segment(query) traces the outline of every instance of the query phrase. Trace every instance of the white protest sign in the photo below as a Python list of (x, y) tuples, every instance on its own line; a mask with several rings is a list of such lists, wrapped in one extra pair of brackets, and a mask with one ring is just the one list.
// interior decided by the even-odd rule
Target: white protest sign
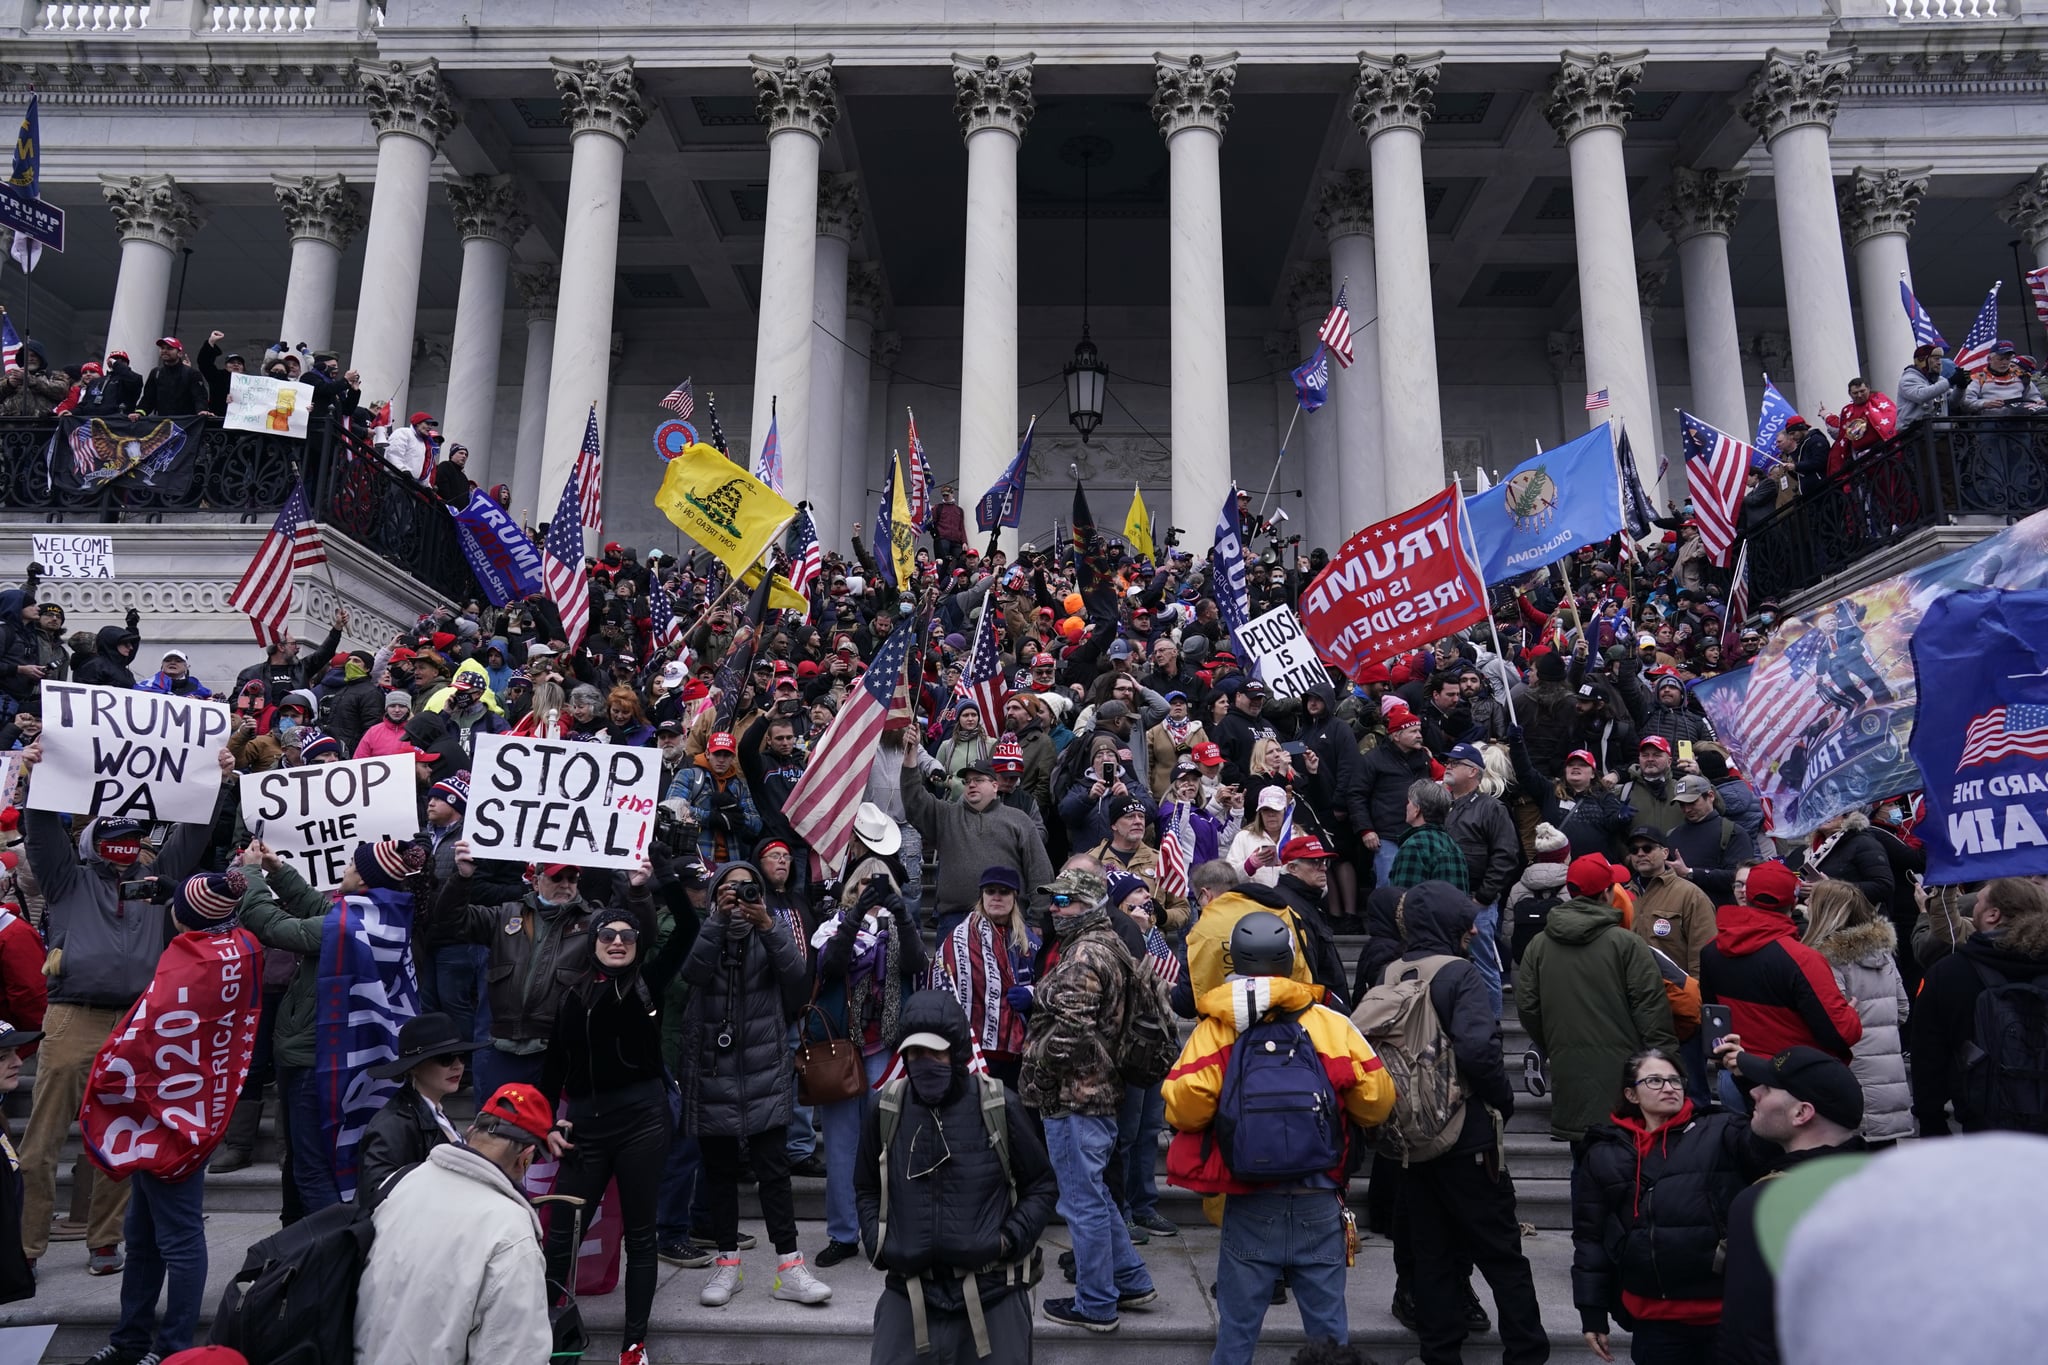
[(659, 798), (660, 752), (655, 749), (484, 734), (476, 735), (470, 795), (463, 832), (477, 856), (524, 862), (564, 862), (584, 867), (635, 868), (645, 857)]
[(1239, 643), (1255, 659), (1256, 675), (1276, 696), (1301, 697), (1315, 685), (1330, 685), (1330, 677), (1291, 607), (1281, 605), (1257, 617), (1236, 633)]
[(75, 535), (32, 533), (33, 561), (42, 565), (44, 577), (52, 579), (110, 579), (115, 577), (112, 554), (112, 537), (108, 535)]
[(42, 685), (42, 760), (33, 771), (28, 802), (29, 809), (67, 812), (80, 817), (117, 816), (145, 820), (199, 823), (211, 821), (222, 778), (216, 756), (226, 742), (232, 713), (221, 703), (132, 690), (46, 681)]
[(358, 842), (410, 838), (419, 830), (414, 765), (409, 757), (385, 756), (250, 773), (240, 779), (241, 816), (253, 834), (295, 867), (315, 890), (338, 887)]
[(225, 429), (268, 433), (297, 438), (305, 438), (314, 394), (312, 386), (248, 373), (230, 374), (229, 398), (223, 424)]

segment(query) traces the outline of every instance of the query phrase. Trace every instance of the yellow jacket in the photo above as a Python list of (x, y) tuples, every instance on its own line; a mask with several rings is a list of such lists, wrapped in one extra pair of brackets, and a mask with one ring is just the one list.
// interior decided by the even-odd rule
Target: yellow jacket
[(1228, 948), (1231, 934), (1238, 920), (1248, 913), (1265, 912), (1278, 915), (1292, 928), (1295, 948), (1291, 979), (1305, 986), (1314, 984), (1305, 940), (1293, 910), (1261, 903), (1237, 891), (1222, 893), (1200, 910), (1186, 932), (1187, 961), (1192, 994), (1199, 1003), (1208, 993), (1224, 983), (1232, 968)]

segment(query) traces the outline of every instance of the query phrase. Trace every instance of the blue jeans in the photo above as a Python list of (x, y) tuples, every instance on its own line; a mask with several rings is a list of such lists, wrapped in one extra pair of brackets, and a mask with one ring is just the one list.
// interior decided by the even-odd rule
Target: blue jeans
[[(203, 1213), (205, 1171), (203, 1167), (184, 1180), (171, 1183), (138, 1171), (129, 1178), (130, 1199), (123, 1230), (127, 1253), (120, 1294), (120, 1316), (109, 1343), (133, 1354), (152, 1350), (165, 1356), (191, 1348), (205, 1295), (208, 1260)], [(162, 1318), (158, 1319), (157, 1300), (168, 1279), (168, 1293)]]
[(1216, 1285), (1218, 1324), (1212, 1365), (1237, 1365), (1254, 1357), (1274, 1283), (1284, 1280), (1293, 1289), (1306, 1337), (1347, 1343), (1345, 1236), (1339, 1198), (1335, 1191), (1230, 1195), (1225, 1201)]
[[(878, 1092), (870, 1088), (861, 1096), (816, 1108), (816, 1114), (821, 1117), (827, 1164), (826, 1217), (828, 1239), (835, 1242), (858, 1245), (860, 1241), (855, 1182), (861, 1127), (867, 1112), (878, 1104)], [(887, 1058), (880, 1054), (864, 1059), (872, 1075), (887, 1064)]]
[(1118, 1316), (1118, 1298), (1150, 1292), (1154, 1286), (1145, 1263), (1135, 1251), (1123, 1219), (1112, 1202), (1104, 1178), (1115, 1148), (1116, 1122), (1113, 1117), (1070, 1114), (1044, 1119), (1046, 1146), (1058, 1180), (1057, 1211), (1067, 1223), (1076, 1261), (1075, 1310), (1087, 1316), (1112, 1319)]
[(1471, 958), (1487, 988), (1495, 1018), (1500, 1019), (1504, 1005), (1502, 964), (1497, 942), (1501, 911), (1496, 904), (1480, 908), (1475, 921), (1476, 932), (1469, 951)]
[(476, 1033), (476, 1012), (489, 949), (481, 944), (451, 944), (440, 947), (435, 953), (432, 965), (438, 1009), (452, 1017), (459, 1037), (488, 1042), (488, 1034)]
[(1376, 886), (1389, 886), (1395, 859), (1398, 853), (1398, 843), (1382, 836), (1377, 849), (1373, 855), (1373, 864), (1376, 880)]
[[(812, 1108), (799, 1103), (796, 1098), (797, 1084), (793, 1071), (791, 1077), (791, 1118), (788, 1127), (787, 1157), (792, 1166), (811, 1157), (816, 1150), (818, 1138)], [(792, 1054), (801, 1040), (802, 1023), (790, 1024), (788, 1043)]]
[(480, 1105), (505, 1084), (520, 1083), (538, 1087), (543, 1074), (544, 1053), (536, 1053), (525, 1055), (509, 1053), (488, 1045), (471, 1054), (476, 1085), (475, 1094)]
[(1156, 1214), (1158, 1203), (1156, 1172), (1158, 1149), (1157, 1139), (1164, 1122), (1164, 1095), (1158, 1087), (1144, 1088), (1128, 1086), (1118, 1118), (1117, 1148), (1111, 1164), (1113, 1197), (1129, 1218)]
[(304, 1214), (310, 1215), (341, 1201), (334, 1173), (334, 1154), (325, 1137), (314, 1068), (307, 1067), (284, 1068), (280, 1074), (280, 1089), (289, 1112), (289, 1135), (292, 1176)]

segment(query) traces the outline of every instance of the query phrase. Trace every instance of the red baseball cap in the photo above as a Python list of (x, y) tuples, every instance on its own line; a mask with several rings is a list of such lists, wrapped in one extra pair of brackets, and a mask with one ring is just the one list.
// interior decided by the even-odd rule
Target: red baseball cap
[(1672, 747), (1669, 741), (1661, 735), (1650, 735), (1643, 738), (1639, 745), (1639, 750), (1645, 748), (1656, 748), (1668, 755), (1672, 752)]
[(557, 862), (558, 863), (535, 863), (527, 865), (528, 876), (539, 876), (560, 877), (566, 874), (576, 874), (580, 877), (580, 869), (577, 865)]
[(1384, 718), (1389, 731), (1396, 731), (1421, 723), (1404, 702), (1387, 708), (1384, 713)]
[(1334, 856), (1314, 835), (1297, 835), (1287, 841), (1281, 850), (1281, 858), (1283, 862), (1301, 860), (1327, 859)]
[(1042, 652), (1033, 656), (1031, 663), (1032, 668), (1045, 667), (1051, 667), (1056, 665), (1056, 661), (1053, 655)]
[(535, 1086), (511, 1082), (501, 1087), (478, 1109), (478, 1116), (490, 1115), (499, 1121), (498, 1135), (533, 1146), (543, 1145), (554, 1124), (553, 1109)]
[(1223, 761), (1223, 756), (1219, 745), (1212, 742), (1201, 742), (1192, 746), (1191, 751), (1192, 755), (1197, 762), (1206, 766), (1220, 765)]
[(1596, 769), (1600, 766), (1594, 755), (1588, 750), (1581, 749), (1573, 751), (1567, 755), (1564, 761), (1567, 766), (1576, 762)]
[(1628, 881), (1631, 873), (1625, 868), (1614, 866), (1602, 855), (1595, 853), (1579, 856), (1568, 865), (1566, 880), (1570, 889), (1584, 896), (1596, 897)]
[(1745, 886), (1745, 900), (1751, 905), (1761, 908), (1776, 910), (1788, 910), (1796, 902), (1799, 878), (1784, 862), (1775, 860), (1762, 863), (1750, 869)]
[(727, 732), (719, 732), (711, 735), (707, 743), (707, 752), (736, 752), (736, 742), (734, 736)]

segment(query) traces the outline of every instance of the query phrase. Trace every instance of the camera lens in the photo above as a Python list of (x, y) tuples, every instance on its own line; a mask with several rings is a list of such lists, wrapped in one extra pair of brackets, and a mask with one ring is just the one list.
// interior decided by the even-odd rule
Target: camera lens
[(734, 889), (736, 897), (741, 901), (750, 904), (760, 903), (763, 899), (763, 891), (759, 884), (750, 882), (735, 885)]

